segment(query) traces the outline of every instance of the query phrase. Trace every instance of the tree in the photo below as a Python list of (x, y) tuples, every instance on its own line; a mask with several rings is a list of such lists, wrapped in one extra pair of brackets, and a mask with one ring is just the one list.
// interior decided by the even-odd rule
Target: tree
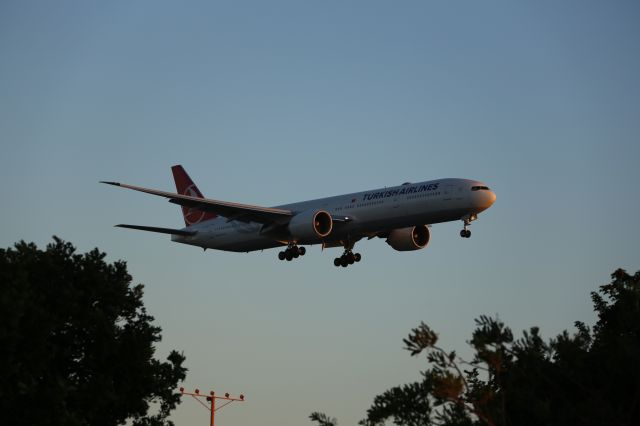
[(337, 426), (337, 420), (319, 412), (313, 412), (309, 417), (311, 420), (316, 422), (321, 426)]
[(366, 426), (381, 425), (390, 419), (397, 425), (415, 426), (428, 425), (610, 425), (636, 425), (640, 415), (640, 270), (632, 276), (620, 269), (612, 273), (612, 281), (591, 294), (598, 320), (592, 331), (582, 322), (575, 322), (577, 331), (572, 335), (565, 331), (547, 343), (542, 339), (536, 326), (524, 332), (521, 338), (515, 340), (510, 329), (498, 319), (482, 316), (476, 320), (476, 328), (469, 343), (474, 351), (473, 360), (467, 361), (438, 346), (438, 335), (423, 322), (404, 339), (405, 346), (412, 356), (425, 355), (429, 368), (422, 372), (422, 380), (412, 384), (396, 387), (378, 396), (360, 424)]
[[(172, 423), (166, 419), (179, 402), (181, 394), (174, 392), (178, 382), (185, 379), (184, 356), (173, 350), (163, 363), (154, 358), (155, 344), (161, 340), (160, 328), (152, 324), (154, 318), (148, 314), (142, 302), (143, 284), (133, 286), (124, 261), (109, 264), (104, 261), (105, 254), (96, 249), (84, 254), (75, 254), (75, 247), (55, 237), (53, 242), (41, 251), (32, 243), (18, 242), (13, 249), (0, 249), (0, 424), (28, 425), (115, 425), (130, 421), (135, 425), (163, 425)], [(150, 405), (154, 405), (155, 414), (149, 414)]]

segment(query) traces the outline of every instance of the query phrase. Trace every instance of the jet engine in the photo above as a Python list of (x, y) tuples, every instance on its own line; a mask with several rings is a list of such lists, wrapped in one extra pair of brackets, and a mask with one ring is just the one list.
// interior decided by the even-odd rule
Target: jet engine
[(331, 215), (327, 212), (323, 210), (308, 210), (294, 215), (289, 223), (288, 228), (289, 232), (297, 242), (307, 242), (316, 241), (327, 236), (331, 233), (333, 226), (333, 221)]
[(430, 239), (430, 229), (425, 225), (396, 229), (392, 230), (389, 234), (386, 241), (391, 247), (398, 251), (409, 251), (418, 250), (426, 247)]

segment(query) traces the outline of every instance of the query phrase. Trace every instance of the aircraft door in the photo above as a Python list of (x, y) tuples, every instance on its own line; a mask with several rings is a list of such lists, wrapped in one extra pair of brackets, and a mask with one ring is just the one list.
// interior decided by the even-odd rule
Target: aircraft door
[(393, 197), (392, 203), (392, 207), (394, 215), (399, 216), (406, 216), (408, 213), (406, 203), (403, 204), (401, 201), (401, 196), (397, 195)]
[(463, 200), (464, 196), (462, 195), (464, 194), (462, 185), (456, 185), (454, 188), (454, 198), (457, 200)]
[(455, 193), (455, 185), (449, 185), (451, 184), (444, 186), (444, 190), (443, 192), (444, 194), (443, 201), (450, 201), (454, 199)]

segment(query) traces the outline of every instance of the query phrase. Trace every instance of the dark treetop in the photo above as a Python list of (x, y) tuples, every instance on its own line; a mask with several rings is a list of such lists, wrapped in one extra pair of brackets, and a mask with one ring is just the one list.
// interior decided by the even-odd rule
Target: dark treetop
[(173, 350), (164, 363), (154, 358), (155, 344), (161, 340), (160, 328), (152, 324), (154, 318), (147, 313), (142, 301), (143, 288), (141, 284), (133, 286), (124, 261), (109, 264), (104, 261), (105, 254), (96, 249), (84, 254), (76, 254), (72, 245), (54, 237), (54, 242), (41, 251), (33, 243), (18, 242), (13, 249), (0, 249), (0, 424), (35, 425), (117, 425), (129, 420), (135, 425), (158, 425), (171, 424), (166, 418), (179, 401), (179, 394), (173, 391), (185, 377), (186, 370), (182, 365), (185, 358)]

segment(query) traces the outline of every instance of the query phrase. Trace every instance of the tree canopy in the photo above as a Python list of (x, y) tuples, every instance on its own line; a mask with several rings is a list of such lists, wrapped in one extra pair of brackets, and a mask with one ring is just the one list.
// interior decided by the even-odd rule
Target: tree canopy
[[(640, 270), (632, 276), (620, 268), (612, 274), (612, 281), (590, 294), (598, 320), (592, 330), (582, 322), (575, 322), (576, 331), (572, 335), (565, 331), (553, 339), (544, 342), (537, 327), (533, 327), (516, 340), (510, 328), (497, 318), (482, 316), (476, 320), (476, 327), (469, 342), (474, 352), (473, 360), (465, 361), (454, 352), (438, 346), (438, 334), (423, 322), (404, 339), (405, 348), (414, 356), (424, 355), (429, 366), (417, 382), (393, 388), (376, 397), (360, 424), (364, 426), (382, 425), (389, 420), (399, 426), (444, 425), (454, 426), (497, 425), (637, 425), (640, 418)], [(331, 419), (334, 426), (337, 421), (315, 412), (312, 420)]]
[(129, 421), (136, 425), (158, 425), (173, 424), (166, 418), (179, 402), (180, 394), (175, 392), (176, 385), (185, 378), (184, 356), (173, 350), (163, 363), (154, 358), (155, 344), (161, 340), (161, 329), (153, 323), (154, 318), (148, 314), (142, 302), (143, 285), (131, 285), (132, 277), (128, 274), (125, 262), (105, 263), (105, 254), (96, 249), (83, 254), (76, 254), (73, 245), (54, 237), (54, 242), (41, 251), (32, 243), (18, 242), (14, 248), (0, 249), (0, 424), (27, 425), (116, 425)]

